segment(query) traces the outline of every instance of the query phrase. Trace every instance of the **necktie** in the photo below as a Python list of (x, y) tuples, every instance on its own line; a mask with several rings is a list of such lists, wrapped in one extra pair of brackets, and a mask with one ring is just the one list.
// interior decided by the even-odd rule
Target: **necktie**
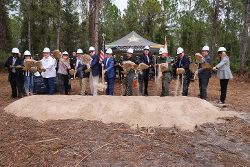
[(148, 63), (149, 63), (149, 59), (148, 55), (146, 56), (147, 58)]

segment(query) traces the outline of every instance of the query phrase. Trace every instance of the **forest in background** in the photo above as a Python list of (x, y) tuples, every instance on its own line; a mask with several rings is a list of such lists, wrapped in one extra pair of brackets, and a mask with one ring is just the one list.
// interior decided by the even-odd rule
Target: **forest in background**
[(62, 51), (66, 50), (70, 52), (74, 51), (78, 48), (82, 48), (85, 52), (91, 44), (101, 50), (102, 34), (106, 34), (106, 44), (120, 38), (132, 31), (135, 31), (144, 37), (154, 42), (164, 44), (165, 35), (168, 41), (168, 50), (170, 55), (176, 55), (176, 48), (180, 46), (183, 47), (188, 55), (193, 55), (201, 50), (204, 45), (209, 45), (211, 50), (211, 55), (216, 62), (216, 54), (218, 47), (223, 46), (227, 48), (231, 61), (231, 66), (234, 72), (237, 72), (242, 75), (250, 72), (249, 39), (249, 30), (250, 0), (149, 0), (128, 0), (127, 9), (120, 11), (117, 6), (112, 3), (112, 0), (0, 0), (0, 54), (2, 62), (9, 55), (12, 47), (19, 47), (20, 51), (23, 52), (28, 49), (34, 54), (41, 54), (43, 47), (49, 47), (53, 50), (58, 48)]

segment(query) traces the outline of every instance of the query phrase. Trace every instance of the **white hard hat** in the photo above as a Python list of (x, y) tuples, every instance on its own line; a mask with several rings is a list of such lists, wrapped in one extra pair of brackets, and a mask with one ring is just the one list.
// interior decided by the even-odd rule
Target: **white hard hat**
[(159, 50), (159, 54), (162, 54), (166, 52), (167, 51), (163, 48), (160, 48)]
[(65, 51), (61, 54), (65, 55), (69, 55), (67, 51)]
[(77, 49), (77, 54), (83, 54), (83, 50), (81, 49)]
[(149, 46), (145, 46), (144, 49), (145, 50), (150, 50), (150, 47)]
[(177, 55), (178, 55), (184, 52), (184, 49), (180, 47), (177, 49)]
[(95, 51), (95, 48), (91, 46), (90, 48), (89, 46), (89, 51)]
[(111, 48), (110, 48), (106, 50), (106, 54), (112, 54), (113, 52)]
[(24, 56), (31, 56), (31, 55), (30, 51), (27, 50), (24, 52)]
[(134, 52), (132, 48), (129, 48), (127, 51), (127, 53), (133, 54), (133, 52)]
[(218, 52), (226, 52), (226, 48), (224, 47), (220, 47), (218, 50)]
[(17, 48), (13, 48), (12, 51), (12, 53), (14, 53), (18, 54), (19, 53), (19, 49)]
[(204, 46), (202, 49), (202, 51), (209, 51), (209, 46)]
[(45, 47), (43, 51), (43, 53), (50, 53), (50, 49), (47, 47)]

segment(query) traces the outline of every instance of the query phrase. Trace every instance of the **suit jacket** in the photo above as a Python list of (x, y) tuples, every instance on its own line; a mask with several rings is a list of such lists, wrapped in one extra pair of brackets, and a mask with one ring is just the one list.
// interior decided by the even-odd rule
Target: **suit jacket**
[(115, 76), (114, 60), (114, 59), (112, 56), (111, 58), (107, 59), (109, 58), (105, 58), (103, 62), (104, 63), (104, 67), (106, 70), (106, 76), (109, 78), (114, 78)]
[(230, 69), (230, 61), (228, 56), (225, 56), (225, 57), (221, 59), (220, 63), (216, 65), (217, 70), (218, 68), (217, 73), (217, 77), (220, 79), (233, 79), (233, 77), (232, 73)]
[[(13, 62), (13, 57), (15, 56), (11, 56), (6, 60), (5, 65), (6, 69), (7, 68), (9, 73), (12, 73), (12, 68), (9, 67), (11, 66)], [(23, 59), (18, 57), (17, 56), (15, 64), (14, 65), (14, 66), (18, 66), (19, 65), (23, 66)], [(22, 74), (23, 72), (23, 70), (21, 69), (16, 69), (16, 71), (18, 74)]]
[(139, 58), (139, 63), (144, 63), (148, 65), (152, 65), (154, 64), (153, 61), (154, 63), (153, 58), (151, 55), (148, 55), (149, 60), (148, 62), (147, 56), (143, 54), (143, 56), (142, 54)]
[(208, 54), (205, 58), (204, 56), (203, 62), (199, 64), (198, 76), (200, 79), (205, 78), (210, 78), (211, 76), (211, 70), (203, 69), (202, 70), (201, 66), (203, 63), (207, 63), (211, 65), (211, 59), (209, 55)]
[(191, 78), (192, 76), (192, 74), (190, 70), (189, 69), (190, 61), (188, 57), (189, 56), (184, 55), (182, 59), (178, 59), (176, 63), (176, 68), (184, 68), (185, 69), (185, 73), (188, 78)]
[(91, 63), (90, 67), (92, 70), (92, 74), (93, 76), (97, 76), (100, 75), (101, 69), (101, 64), (99, 62), (99, 56), (97, 55), (95, 55), (92, 57), (93, 59)]

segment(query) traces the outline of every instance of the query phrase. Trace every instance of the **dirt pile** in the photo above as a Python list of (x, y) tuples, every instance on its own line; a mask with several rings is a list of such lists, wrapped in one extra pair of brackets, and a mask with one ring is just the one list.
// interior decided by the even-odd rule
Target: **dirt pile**
[(204, 123), (217, 123), (221, 121), (217, 118), (224, 117), (229, 117), (236, 116), (236, 113), (227, 111), (219, 111), (221, 110), (208, 102), (194, 97), (129, 97), (117, 96), (113, 97), (107, 96), (88, 97), (78, 96), (61, 96), (57, 95), (53, 96), (44, 96), (32, 96), (20, 99), (21, 100), (16, 101), (5, 108), (6, 112), (15, 114), (16, 116), (25, 117), (29, 117), (41, 121), (52, 120), (69, 119), (97, 120), (106, 123), (124, 123), (128, 124), (132, 127), (154, 127), (158, 126), (163, 127), (171, 127), (175, 126), (184, 130), (193, 130), (196, 125), (200, 125)]

